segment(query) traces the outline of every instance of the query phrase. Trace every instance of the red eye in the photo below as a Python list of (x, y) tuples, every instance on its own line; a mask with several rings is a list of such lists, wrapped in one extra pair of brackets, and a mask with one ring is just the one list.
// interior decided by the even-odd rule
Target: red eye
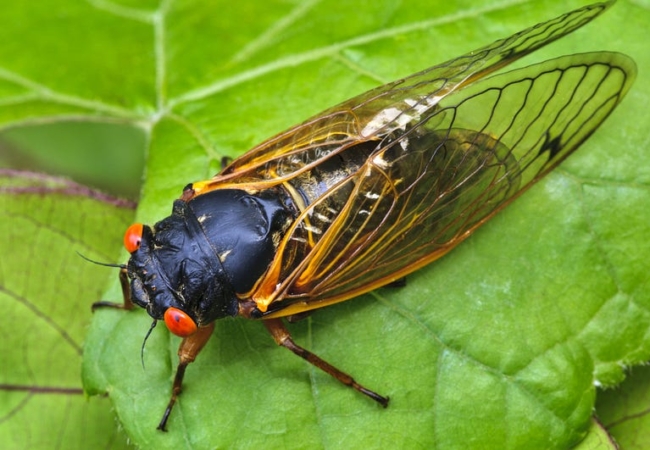
[(165, 312), (164, 317), (164, 321), (168, 329), (174, 334), (180, 337), (187, 337), (193, 334), (197, 331), (197, 325), (186, 313), (174, 307), (170, 307)]
[(143, 225), (139, 223), (136, 223), (128, 227), (124, 235), (124, 245), (126, 249), (129, 253), (133, 253), (139, 249), (142, 237), (143, 229)]

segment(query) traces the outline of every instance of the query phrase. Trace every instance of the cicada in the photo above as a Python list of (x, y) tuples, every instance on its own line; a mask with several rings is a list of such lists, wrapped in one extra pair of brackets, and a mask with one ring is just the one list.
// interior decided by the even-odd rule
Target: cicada
[(174, 204), (171, 215), (152, 226), (137, 224), (128, 229), (123, 240), (131, 258), (120, 270), (125, 307), (142, 306), (156, 322), (162, 319), (171, 332), (183, 338), (171, 398), (158, 427), (163, 431), (181, 389), (185, 368), (193, 362), (212, 334), (217, 319), (234, 316), (262, 320), (275, 342), (386, 407), (389, 399), (357, 383), (355, 379), (294, 342), (282, 320), (346, 300), (391, 283), (440, 258), (567, 157), (607, 118), (629, 89), (637, 72), (633, 60), (619, 53), (601, 52), (568, 55), (497, 75), (499, 69), (590, 22), (612, 4), (608, 2), (583, 7), (446, 62), (352, 98), (260, 144), (231, 163), (212, 179), (188, 184)]

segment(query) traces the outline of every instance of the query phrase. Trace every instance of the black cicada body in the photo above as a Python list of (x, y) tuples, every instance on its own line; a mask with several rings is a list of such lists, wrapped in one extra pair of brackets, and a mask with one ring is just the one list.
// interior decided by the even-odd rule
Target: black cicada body
[(281, 235), (295, 217), (295, 208), (274, 188), (253, 195), (237, 188), (213, 191), (187, 201), (177, 200), (174, 204), (172, 215), (156, 224), (154, 228), (139, 225), (129, 228), (126, 237), (135, 236), (137, 245), (126, 267), (131, 281), (131, 295), (134, 303), (146, 309), (153, 318), (162, 319), (169, 308), (178, 308), (190, 316), (197, 326), (205, 326), (220, 318), (239, 315), (239, 293), (250, 291), (264, 273), (271, 262)]

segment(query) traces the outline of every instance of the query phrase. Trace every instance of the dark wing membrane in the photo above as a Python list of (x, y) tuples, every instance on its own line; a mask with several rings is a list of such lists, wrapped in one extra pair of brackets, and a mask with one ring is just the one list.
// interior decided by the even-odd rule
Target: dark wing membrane
[(439, 101), (456, 90), (460, 89), (586, 24), (605, 10), (613, 2), (607, 2), (587, 6), (534, 26), (505, 39), (403, 79), (382, 86), (351, 99), (263, 143), (236, 160), (212, 180), (208, 189), (221, 188), (234, 184), (255, 183), (261, 189), (299, 175), (352, 145), (366, 141), (373, 141), (427, 109), (435, 108)]
[[(466, 237), (478, 226), (560, 162), (587, 138), (611, 112), (631, 85), (636, 71), (634, 62), (624, 54), (601, 52), (567, 56), (481, 80), (440, 100), (437, 106), (385, 135), (377, 150), (357, 172), (326, 195), (333, 195), (348, 183), (353, 192), (338, 215), (319, 225), (320, 231), (307, 257), (280, 278), (284, 283), (275, 291), (280, 304), (271, 306), (270, 311), (293, 302), (302, 301), (302, 309), (342, 300), (385, 284), (438, 258)], [(319, 206), (318, 202), (304, 212), (294, 234), (311, 218), (310, 226)]]

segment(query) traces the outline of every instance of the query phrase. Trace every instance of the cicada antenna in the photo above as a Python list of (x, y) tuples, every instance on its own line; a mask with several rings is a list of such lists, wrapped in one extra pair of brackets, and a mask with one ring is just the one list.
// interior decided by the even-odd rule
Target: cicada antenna
[(125, 269), (127, 268), (126, 264), (122, 264), (106, 263), (93, 260), (85, 256), (79, 252), (77, 251), (76, 253), (85, 260), (94, 264), (108, 267), (112, 267), (121, 269)]

